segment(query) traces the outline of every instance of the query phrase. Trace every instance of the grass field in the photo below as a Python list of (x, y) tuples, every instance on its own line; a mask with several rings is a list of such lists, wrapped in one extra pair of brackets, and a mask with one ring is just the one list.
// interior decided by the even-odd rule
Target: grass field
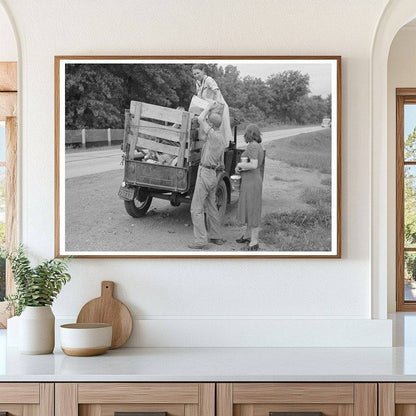
[[(292, 168), (306, 169), (311, 172), (319, 172), (323, 177), (317, 183), (317, 187), (306, 183), (301, 184), (303, 190), (299, 194), (298, 200), (305, 204), (306, 208), (302, 210), (288, 209), (284, 212), (272, 212), (265, 215), (262, 220), (260, 235), (261, 240), (278, 251), (331, 251), (331, 176), (331, 132), (329, 128), (321, 131), (303, 134), (275, 141), (265, 144), (266, 154), (268, 158), (279, 161), (284, 162)], [(287, 183), (293, 182), (293, 178), (286, 178)]]
[(331, 221), (330, 212), (318, 209), (312, 212), (298, 211), (290, 213), (279, 214), (275, 213), (267, 214), (263, 219), (260, 235), (261, 240), (274, 247), (276, 251), (329, 251), (331, 248), (331, 238), (330, 227)]
[(306, 133), (274, 141), (265, 145), (267, 156), (272, 159), (285, 162), (292, 166), (305, 168), (316, 169), (322, 173), (331, 173), (331, 129), (324, 129), (320, 131), (310, 133)]

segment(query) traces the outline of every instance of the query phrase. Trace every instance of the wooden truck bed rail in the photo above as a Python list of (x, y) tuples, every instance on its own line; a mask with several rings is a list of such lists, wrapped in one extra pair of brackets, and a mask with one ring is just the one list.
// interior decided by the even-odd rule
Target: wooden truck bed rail
[[(200, 160), (200, 153), (203, 143), (191, 139), (191, 127), (193, 114), (183, 110), (173, 109), (131, 100), (130, 109), (125, 111), (125, 131), (123, 143), (123, 150), (125, 154), (125, 181), (131, 185), (146, 187), (169, 191), (184, 192), (189, 191), (189, 178), (190, 172), (195, 170)], [(135, 153), (137, 149), (155, 152), (159, 155), (171, 155), (172, 159), (177, 158), (174, 165), (158, 163), (153, 160), (147, 161), (136, 158)]]
[(136, 147), (172, 155), (178, 158), (176, 165), (178, 167), (185, 167), (190, 159), (194, 162), (198, 160), (198, 150), (202, 147), (202, 143), (194, 143), (190, 141), (191, 121), (192, 113), (182, 110), (168, 108), (136, 101), (131, 101), (130, 110), (126, 112), (124, 150), (129, 160), (133, 160)]

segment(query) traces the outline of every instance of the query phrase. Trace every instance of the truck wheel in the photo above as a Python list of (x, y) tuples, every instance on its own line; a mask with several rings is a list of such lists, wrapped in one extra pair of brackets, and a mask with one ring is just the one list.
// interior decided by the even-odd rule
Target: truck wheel
[(227, 187), (224, 180), (223, 179), (218, 183), (216, 191), (216, 205), (219, 212), (220, 217), (221, 221), (222, 221), (225, 215), (226, 210), (227, 206), (228, 194)]
[(145, 216), (151, 204), (152, 200), (152, 196), (149, 195), (148, 192), (140, 188), (138, 188), (135, 193), (134, 197), (132, 201), (124, 201), (125, 208), (128, 214), (134, 218), (139, 218)]

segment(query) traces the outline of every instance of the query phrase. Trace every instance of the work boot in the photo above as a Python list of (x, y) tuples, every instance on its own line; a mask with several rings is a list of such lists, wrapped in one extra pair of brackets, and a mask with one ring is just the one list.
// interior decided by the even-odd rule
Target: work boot
[(223, 245), (226, 241), (226, 240), (221, 238), (217, 239), (211, 238), (209, 241), (214, 244), (219, 245)]
[(208, 245), (206, 244), (202, 244), (192, 243), (188, 245), (188, 248), (192, 249), (201, 250), (208, 248)]

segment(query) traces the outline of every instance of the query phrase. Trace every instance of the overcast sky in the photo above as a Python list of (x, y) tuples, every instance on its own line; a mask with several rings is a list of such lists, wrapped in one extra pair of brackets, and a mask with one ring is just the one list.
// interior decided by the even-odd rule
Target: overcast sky
[(310, 89), (312, 95), (320, 95), (324, 98), (331, 93), (331, 64), (325, 63), (308, 64), (274, 63), (270, 64), (268, 63), (264, 64), (252, 63), (235, 64), (230, 62), (231, 64), (236, 66), (240, 72), (242, 78), (248, 75), (266, 80), (270, 75), (285, 71), (286, 70), (298, 70), (304, 74), (309, 74), (310, 78)]

